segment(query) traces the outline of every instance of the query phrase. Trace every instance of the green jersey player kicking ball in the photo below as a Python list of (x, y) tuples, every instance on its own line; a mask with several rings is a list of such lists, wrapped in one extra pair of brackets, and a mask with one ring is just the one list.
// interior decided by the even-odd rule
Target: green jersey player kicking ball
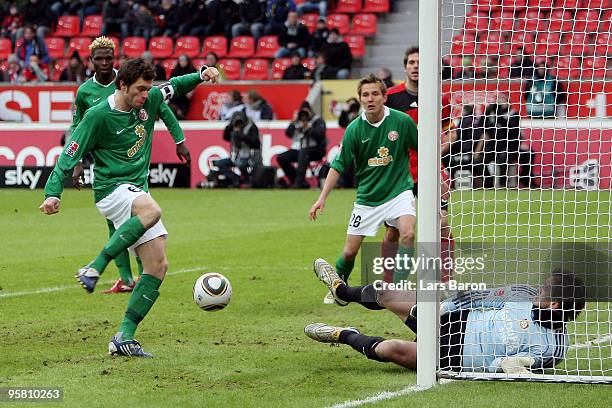
[(167, 83), (152, 87), (155, 71), (152, 65), (139, 58), (124, 62), (115, 79), (116, 91), (104, 101), (86, 111), (85, 115), (74, 131), (70, 141), (60, 156), (45, 186), (45, 199), (40, 208), (42, 212), (49, 215), (59, 213), (64, 180), (68, 178), (72, 169), (85, 153), (91, 152), (96, 170), (93, 188), (97, 208), (104, 217), (112, 221), (116, 229), (98, 256), (89, 264), (78, 271), (77, 279), (89, 292), (93, 291), (101, 273), (112, 259), (128, 248), (134, 249), (142, 261), (145, 271), (130, 296), (125, 315), (118, 332), (109, 343), (109, 354), (142, 357), (151, 357), (134, 338), (137, 326), (149, 312), (159, 295), (159, 289), (168, 267), (165, 251), (165, 239), (167, 232), (161, 222), (161, 208), (147, 191), (147, 178), (151, 154), (153, 129), (161, 105), (176, 94), (183, 95), (191, 91), (202, 81), (216, 82), (220, 73), (214, 68), (204, 66), (196, 73), (173, 78)]
[[(110, 38), (102, 36), (95, 39), (89, 46), (91, 54), (90, 58), (95, 72), (94, 76), (81, 85), (77, 91), (71, 133), (80, 122), (88, 109), (105, 100), (115, 91), (115, 80), (117, 71), (113, 68), (115, 59), (114, 55), (115, 45)], [(190, 154), (184, 142), (185, 140), (184, 134), (176, 118), (167, 104), (161, 104), (159, 111), (159, 115), (168, 129), (176, 144), (176, 152), (178, 157), (189, 165), (190, 159)], [(131, 292), (135, 284), (132, 274), (129, 253), (125, 250), (114, 258), (120, 277), (113, 286), (103, 293), (114, 293)], [(84, 173), (81, 163), (76, 164), (72, 177), (73, 185), (79, 190), (82, 185), (81, 180)], [(106, 219), (109, 231), (109, 238), (116, 231), (113, 222)], [(144, 271), (140, 258), (136, 257), (139, 275)]]
[[(328, 196), (336, 184), (341, 174), (351, 163), (355, 162), (355, 173), (359, 182), (354, 206), (349, 222), (346, 240), (343, 251), (336, 262), (336, 270), (345, 282), (354, 267), (354, 261), (365, 236), (375, 236), (380, 225), (384, 222), (399, 229), (399, 244), (398, 255), (412, 257), (414, 253), (414, 244), (416, 213), (412, 191), (413, 182), (409, 169), (409, 148), (417, 149), (417, 128), (412, 119), (405, 113), (386, 107), (386, 88), (383, 82), (371, 74), (358, 83), (358, 94), (363, 113), (348, 126), (342, 141), (341, 151), (334, 160), (319, 197), (310, 210), (309, 215), (312, 220), (316, 220), (318, 210), (322, 213)], [(396, 281), (405, 280), (410, 272), (410, 262), (401, 268), (397, 267), (394, 276)]]

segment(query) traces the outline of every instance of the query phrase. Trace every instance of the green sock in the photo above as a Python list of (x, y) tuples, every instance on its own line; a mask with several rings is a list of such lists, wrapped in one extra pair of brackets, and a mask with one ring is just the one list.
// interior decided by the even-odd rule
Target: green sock
[[(114, 260), (119, 272), (120, 277), (124, 284), (131, 285), (133, 282), (129, 253), (126, 249), (120, 253)], [(107, 219), (107, 223), (109, 231), (109, 240), (116, 230), (115, 230), (113, 222)]]
[(124, 251), (132, 245), (143, 235), (146, 230), (137, 216), (133, 216), (120, 226), (110, 238), (101, 252), (90, 265), (100, 273), (102, 273), (110, 261), (118, 256), (123, 251)]
[(138, 325), (148, 313), (159, 296), (159, 287), (163, 281), (151, 275), (144, 274), (136, 285), (130, 297), (125, 315), (120, 327), (119, 331), (123, 333), (122, 340), (125, 341), (134, 339), (134, 335)]
[(138, 268), (138, 275), (141, 276), (142, 276), (144, 268), (141, 259), (137, 255), (136, 260)]
[[(393, 280), (395, 284), (399, 282), (407, 279), (410, 275), (413, 268), (412, 258), (414, 257), (414, 247), (407, 247), (400, 245), (399, 246), (397, 254), (399, 255), (400, 259), (400, 265), (397, 265), (395, 270)], [(405, 257), (408, 258), (408, 262), (404, 262)]]
[(355, 261), (354, 260), (345, 260), (343, 255), (341, 254), (336, 261), (336, 270), (340, 277), (346, 282), (348, 282), (348, 279), (353, 269)]

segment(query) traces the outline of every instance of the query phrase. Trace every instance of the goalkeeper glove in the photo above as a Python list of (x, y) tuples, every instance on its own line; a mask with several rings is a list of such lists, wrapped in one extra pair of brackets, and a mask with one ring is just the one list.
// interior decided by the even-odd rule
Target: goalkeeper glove
[(526, 356), (522, 357), (509, 357), (505, 358), (501, 361), (500, 366), (505, 373), (510, 374), (529, 374), (531, 373), (527, 368), (531, 367), (535, 362), (535, 359), (531, 357)]

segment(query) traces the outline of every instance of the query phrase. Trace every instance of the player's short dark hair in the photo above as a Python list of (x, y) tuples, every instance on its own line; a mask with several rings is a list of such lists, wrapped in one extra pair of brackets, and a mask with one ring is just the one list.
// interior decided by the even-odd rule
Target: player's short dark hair
[(409, 47), (408, 47), (405, 52), (403, 62), (405, 68), (406, 65), (410, 54), (419, 53), (419, 46), (413, 45)]
[(555, 269), (548, 280), (544, 294), (546, 299), (553, 302), (558, 302), (561, 306), (558, 310), (562, 315), (562, 320), (566, 322), (575, 320), (584, 308), (586, 299), (586, 289), (583, 281), (572, 273), (561, 269)]
[(369, 74), (367, 77), (363, 78), (359, 81), (357, 91), (358, 89), (358, 96), (361, 96), (361, 90), (364, 84), (379, 84), (379, 86), (383, 95), (385, 95), (387, 91), (386, 85), (384, 83), (381, 79), (377, 77), (373, 74)]
[(122, 83), (128, 87), (136, 82), (141, 77), (147, 81), (155, 79), (155, 69), (153, 65), (142, 58), (127, 59), (121, 66), (117, 73), (115, 82), (118, 89), (120, 88)]

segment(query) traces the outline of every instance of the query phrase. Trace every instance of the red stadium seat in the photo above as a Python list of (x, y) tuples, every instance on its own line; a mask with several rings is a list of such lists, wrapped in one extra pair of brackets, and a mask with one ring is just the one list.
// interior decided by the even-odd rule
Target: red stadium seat
[(508, 79), (511, 65), (512, 57), (510, 56), (506, 56), (504, 57), (500, 57), (499, 62), (498, 60), (497, 77), (500, 79)]
[(100, 15), (89, 15), (91, 16), (86, 16), (83, 22), (83, 27), (80, 35), (88, 37), (97, 37), (101, 35), (101, 31), (103, 22), (103, 17)]
[(278, 37), (276, 36), (262, 36), (258, 41), (257, 46), (257, 50), (254, 57), (261, 58), (274, 58), (275, 55), (279, 48)]
[(229, 54), (228, 52), (228, 57), (237, 58), (249, 58), (253, 56), (255, 51), (255, 47), (254, 38), (250, 36), (237, 36), (231, 39)]
[(376, 34), (377, 30), (377, 16), (372, 13), (361, 13), (353, 16), (352, 23), (351, 34), (357, 34), (367, 36), (372, 36)]
[(549, 22), (550, 22), (548, 16), (544, 12), (540, 12), (536, 10), (528, 10), (524, 18), (522, 18), (519, 20), (517, 28), (524, 31), (529, 32), (535, 31), (544, 32), (548, 30)]
[(513, 8), (516, 9), (522, 9), (526, 7), (527, 5), (527, 0), (501, 0), (500, 5), (505, 9)]
[(350, 27), (349, 16), (346, 14), (331, 14), (327, 16), (327, 26), (330, 30), (334, 28), (338, 29), (338, 30), (341, 35), (348, 34)]
[(227, 54), (227, 47), (228, 49), (227, 38), (224, 36), (213, 36), (207, 37), (204, 41), (204, 45), (202, 55), (204, 55), (209, 52), (213, 52), (220, 58), (224, 58)]
[(269, 71), (269, 64), (266, 59), (256, 58), (251, 59), (246, 59), (244, 66), (244, 72), (242, 76), (242, 80), (268, 80), (269, 78), (268, 69)]
[(199, 38), (194, 36), (185, 36), (179, 37), (176, 41), (176, 47), (173, 56), (177, 57), (181, 55), (186, 55), (191, 58), (197, 57), (200, 53), (200, 48), (201, 46)]
[(44, 40), (47, 47), (49, 56), (51, 59), (55, 59), (64, 57), (65, 49), (65, 41), (63, 38), (55, 37), (46, 37)]
[(586, 43), (587, 39), (584, 33), (576, 32), (565, 34), (561, 42), (562, 46), (559, 52), (564, 55), (570, 55), (581, 56), (590, 54), (590, 50), (588, 44)]
[(5, 38), (1, 38), (0, 41), (0, 60), (6, 60), (8, 57), (12, 52), (12, 44), (10, 39)]
[(388, 13), (390, 8), (389, 4), (389, 0), (364, 0), (364, 4), (363, 7), (362, 12), (375, 13)]
[(141, 57), (143, 53), (146, 49), (146, 43), (144, 37), (135, 37), (126, 37), (123, 41), (123, 55), (129, 58), (134, 58)]
[(78, 16), (60, 16), (57, 23), (56, 31), (51, 35), (62, 37), (75, 37), (79, 35), (80, 31), (80, 20)]
[(523, 49), (525, 54), (529, 54), (533, 53), (534, 49), (534, 37), (531, 33), (519, 32), (512, 32), (510, 37), (511, 45), (511, 53), (515, 53), (521, 48)]
[(554, 2), (554, 0), (529, 0), (527, 6), (531, 8), (532, 7), (540, 9), (549, 9), (553, 8)]
[(78, 37), (70, 39), (69, 44), (69, 49), (67, 55), (69, 58), (75, 50), (80, 55), (81, 60), (85, 61), (90, 55), (90, 51), (89, 46), (93, 40), (89, 37)]
[(575, 16), (575, 20), (573, 30), (576, 32), (580, 32), (593, 33), (598, 31), (600, 23), (599, 18), (599, 10), (591, 10), (587, 11), (578, 11)]
[(316, 65), (315, 58), (305, 58), (301, 60), (302, 64), (302, 65), (310, 71), (312, 71), (315, 67)]
[(535, 45), (535, 54), (538, 55), (550, 57), (558, 55), (560, 50), (560, 37), (559, 33), (553, 32), (547, 33), (539, 33), (536, 38)]
[(492, 8), (494, 8), (499, 5), (499, 0), (473, 0), (472, 5), (472, 12), (486, 12), (486, 13), (490, 12)]
[(567, 11), (562, 10), (556, 10), (551, 13), (550, 18), (549, 31), (558, 31), (565, 32), (573, 30), (573, 19), (571, 13)]
[(291, 58), (281, 58), (274, 60), (272, 64), (272, 70), (271, 79), (275, 80), (282, 79), (284, 72), (291, 64)]
[(603, 56), (597, 56), (593, 57), (584, 57), (582, 65), (582, 78), (595, 78), (602, 79), (606, 77), (607, 58)]
[(69, 60), (65, 58), (61, 58), (56, 61), (53, 65), (50, 75), (51, 77), (51, 81), (58, 82), (62, 71), (68, 66), (69, 62)]
[(169, 58), (172, 56), (174, 46), (174, 42), (171, 37), (161, 36), (151, 37), (149, 45), (149, 50), (154, 58), (158, 59)]
[(557, 79), (569, 79), (572, 71), (579, 72), (580, 64), (579, 59), (575, 57), (569, 56), (560, 56), (557, 60), (553, 74), (555, 75)]
[(166, 73), (166, 78), (170, 78), (171, 74), (173, 70), (176, 66), (178, 62), (178, 60), (174, 58), (170, 58), (172, 59), (166, 59), (161, 62), (161, 65), (164, 69)]
[(348, 45), (350, 50), (353, 57), (359, 59), (363, 58), (365, 55), (365, 40), (363, 36), (359, 35), (344, 35), (344, 40)]
[(241, 65), (239, 59), (230, 58), (225, 59), (221, 59), (219, 62), (219, 66), (224, 73), (226, 79), (231, 80), (240, 80)]
[(490, 21), (490, 19), (488, 16), (480, 15), (470, 15), (466, 16), (464, 24), (464, 30), (467, 32), (472, 32), (475, 34), (483, 30), (488, 30)]
[(563, 8), (567, 10), (572, 9), (576, 9), (578, 6), (579, 0), (555, 0), (554, 3), (554, 8), (559, 9)]
[(509, 31), (507, 32), (513, 31), (515, 18), (514, 17), (514, 12), (505, 11), (498, 15), (493, 17), (490, 21), (489, 25), (489, 29), (495, 31)]
[(315, 30), (316, 24), (319, 18), (319, 14), (310, 13), (306, 13), (308, 14), (303, 14), (300, 18), (300, 22), (308, 28), (309, 33), (311, 33)]
[(360, 12), (362, 5), (362, 0), (338, 0), (336, 8), (334, 12), (337, 13), (350, 13), (352, 14)]
[(594, 51), (595, 55), (600, 56), (607, 56), (612, 54), (612, 36), (607, 33), (599, 33), (596, 35), (595, 42)]
[(471, 36), (465, 36), (457, 35), (459, 36), (454, 36), (452, 41), (451, 48), (451, 55), (471, 55), (475, 54), (476, 50), (476, 41), (475, 37)]
[(581, 0), (580, 6), (583, 8), (596, 9), (608, 8), (611, 7), (609, 1), (610, 0)]
[(206, 65), (206, 59), (201, 57), (197, 57), (197, 58), (192, 59), (192, 64), (193, 62), (194, 67), (198, 68), (204, 65)]

